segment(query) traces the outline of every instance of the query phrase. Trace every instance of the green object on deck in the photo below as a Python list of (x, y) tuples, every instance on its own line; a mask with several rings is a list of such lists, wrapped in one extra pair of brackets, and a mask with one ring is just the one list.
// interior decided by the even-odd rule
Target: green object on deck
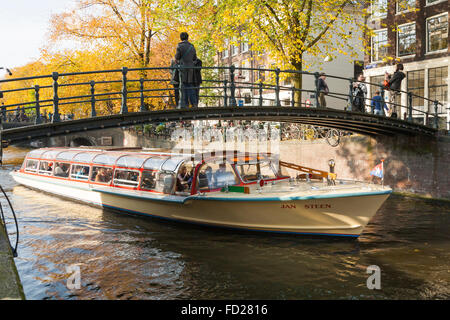
[(227, 191), (226, 189), (228, 188), (228, 192), (246, 193), (250, 193), (248, 191), (248, 187), (242, 186), (230, 186), (226, 187), (223, 187), (221, 190), (221, 192), (225, 192)]

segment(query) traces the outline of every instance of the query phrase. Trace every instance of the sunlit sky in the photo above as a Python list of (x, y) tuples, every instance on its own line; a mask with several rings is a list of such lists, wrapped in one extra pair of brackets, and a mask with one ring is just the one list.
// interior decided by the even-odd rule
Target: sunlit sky
[[(50, 23), (49, 22), (52, 14), (64, 11), (64, 9), (72, 7), (75, 0), (0, 0), (0, 67), (11, 68), (21, 66), (36, 59), (40, 56), (40, 50), (45, 44)], [(0, 70), (0, 77), (4, 75), (4, 70)]]

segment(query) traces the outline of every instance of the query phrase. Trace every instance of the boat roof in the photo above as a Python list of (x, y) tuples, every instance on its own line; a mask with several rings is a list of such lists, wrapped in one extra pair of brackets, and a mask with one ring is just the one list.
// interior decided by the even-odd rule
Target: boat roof
[(55, 160), (63, 162), (67, 161), (79, 163), (89, 163), (101, 165), (131, 168), (141, 168), (155, 170), (175, 171), (182, 163), (191, 161), (195, 163), (208, 162), (225, 162), (239, 164), (249, 164), (264, 161), (268, 161), (275, 157), (269, 153), (251, 153), (234, 150), (214, 151), (210, 152), (206, 151), (196, 152), (192, 150), (188, 153), (183, 150), (154, 150), (131, 148), (103, 149), (73, 148), (41, 148), (30, 151), (27, 155), (27, 158)]

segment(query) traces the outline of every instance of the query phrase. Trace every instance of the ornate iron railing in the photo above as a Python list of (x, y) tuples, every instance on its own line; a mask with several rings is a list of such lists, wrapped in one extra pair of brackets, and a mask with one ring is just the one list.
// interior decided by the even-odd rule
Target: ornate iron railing
[[(169, 75), (173, 72), (178, 72), (179, 76), (189, 68), (178, 66), (162, 68), (126, 68), (110, 70), (64, 73), (53, 72), (53, 74), (0, 80), (0, 97), (8, 102), (0, 106), (0, 122), (30, 122), (37, 124), (47, 121), (56, 122), (74, 119), (72, 114), (61, 115), (60, 108), (67, 105), (77, 106), (82, 105), (85, 109), (90, 108), (89, 112), (84, 112), (84, 117), (95, 117), (100, 113), (105, 113), (109, 103), (109, 113), (128, 113), (130, 105), (136, 111), (150, 111), (156, 108), (185, 108), (185, 84), (179, 79), (179, 89), (172, 87), (173, 80)], [(296, 107), (321, 107), (319, 85), (319, 73), (291, 70), (244, 68), (237, 68), (233, 66), (223, 66), (219, 67), (188, 67), (194, 70), (200, 69), (205, 75), (202, 83), (189, 88), (199, 92), (200, 101), (203, 105), (233, 107), (241, 105), (264, 106), (282, 106), (282, 99), (285, 106)], [(414, 114), (421, 114), (427, 126), (439, 128), (439, 117), (443, 115), (443, 106), (441, 102), (417, 95), (412, 92), (395, 91), (399, 94), (407, 97), (405, 106), (391, 101), (385, 103), (400, 110), (406, 110), (405, 121), (414, 122)], [(348, 84), (348, 89), (327, 92), (327, 100), (333, 99), (326, 105), (344, 105), (348, 111), (354, 111), (354, 99), (353, 84), (358, 80), (332, 75), (325, 75), (329, 78)], [(280, 84), (281, 79), (294, 77), (301, 74), (304, 79), (309, 76), (313, 85), (308, 90)], [(413, 96), (433, 104), (434, 110), (423, 110), (413, 107)], [(82, 86), (86, 94), (71, 95), (61, 94), (61, 91)], [(244, 72), (259, 74), (259, 80), (247, 81), (240, 81)], [(373, 113), (372, 97), (364, 97), (364, 110)], [(366, 85), (379, 87), (384, 101), (385, 89), (382, 84), (362, 82)], [(108, 80), (85, 80), (90, 76), (97, 78), (111, 76), (115, 79)], [(175, 90), (180, 90), (180, 98), (178, 106), (174, 104)], [(49, 118), (44, 118), (41, 110), (50, 108)], [(246, 104), (241, 98), (243, 90), (247, 90)], [(149, 78), (149, 73), (158, 73), (159, 77)], [(106, 103), (106, 107), (99, 108), (99, 103)], [(25, 99), (31, 95), (32, 99)], [(307, 99), (302, 100), (305, 94)], [(117, 103), (120, 100), (120, 109)]]

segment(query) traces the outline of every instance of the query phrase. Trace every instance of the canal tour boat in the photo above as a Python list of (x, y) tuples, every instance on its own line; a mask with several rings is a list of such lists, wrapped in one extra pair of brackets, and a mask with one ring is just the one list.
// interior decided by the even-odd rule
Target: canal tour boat
[[(28, 187), (94, 205), (122, 212), (202, 225), (244, 230), (284, 233), (358, 237), (392, 191), (389, 187), (367, 183), (337, 179), (336, 174), (281, 161), (274, 154), (246, 153), (235, 151), (190, 154), (171, 152), (121, 149), (113, 150), (74, 148), (42, 148), (29, 151), (21, 168), (11, 173), (17, 182)], [(294, 172), (293, 177), (287, 174)]]

